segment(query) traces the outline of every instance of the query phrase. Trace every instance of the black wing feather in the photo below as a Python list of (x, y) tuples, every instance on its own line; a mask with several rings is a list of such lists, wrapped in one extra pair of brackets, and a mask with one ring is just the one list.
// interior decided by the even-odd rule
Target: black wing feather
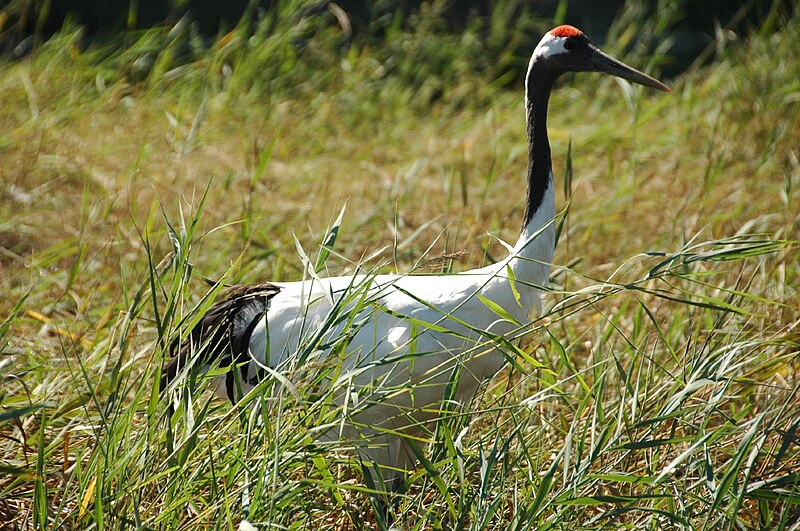
[[(163, 371), (159, 389), (164, 390), (186, 364), (190, 362), (197, 349), (202, 348), (198, 358), (199, 363), (210, 364), (218, 360), (221, 368), (241, 363), (242, 378), (246, 380), (249, 357), (248, 346), (253, 332), (259, 320), (266, 312), (269, 306), (269, 301), (281, 290), (277, 286), (267, 283), (253, 285), (232, 287), (226, 293), (225, 298), (213, 305), (183, 341), (175, 340), (170, 347), (170, 359)], [(230, 371), (226, 376), (226, 390), (229, 398), (234, 401), (234, 373)]]

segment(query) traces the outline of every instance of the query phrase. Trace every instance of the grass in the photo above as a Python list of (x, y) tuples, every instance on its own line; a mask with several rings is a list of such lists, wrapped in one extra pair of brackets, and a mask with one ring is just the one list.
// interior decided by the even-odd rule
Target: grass
[[(390, 28), (382, 45), (358, 40), (343, 48), (343, 28), (328, 15), (297, 18), (289, 5), (274, 18), (237, 28), (206, 47), (187, 23), (128, 36), (125, 45), (79, 47), (79, 30), (67, 28), (22, 61), (0, 63), (0, 153), (0, 302), (3, 387), (0, 393), (0, 518), (8, 528), (235, 528), (243, 515), (267, 528), (370, 528), (377, 525), (357, 465), (312, 443), (313, 422), (330, 414), (301, 374), (287, 375), (292, 384), (235, 408), (200, 391), (205, 382), (190, 382), (170, 423), (153, 389), (170, 338), (212, 301), (202, 276), (231, 283), (299, 279), (305, 274), (294, 239), (327, 274), (347, 274), (358, 264), (386, 272), (463, 270), (503, 256), (503, 248), (487, 232), (513, 242), (520, 222), (525, 151), (521, 88), (503, 89), (502, 72), (480, 67), (482, 44), (474, 35), (443, 36), (430, 27)], [(467, 411), (444, 414), (396, 512), (410, 529), (503, 527), (792, 528), (798, 524), (800, 266), (798, 262), (800, 97), (800, 17), (794, 16), (777, 31), (764, 31), (719, 50), (710, 65), (694, 67), (672, 82), (672, 94), (652, 94), (588, 74), (567, 79), (551, 98), (550, 136), (560, 184), (570, 149), (569, 217), (560, 238), (545, 314), (525, 331), (519, 366), (497, 375)], [(345, 214), (329, 257), (319, 247), (346, 202)], [(628, 49), (625, 16), (620, 16), (609, 51)], [(627, 59), (637, 67), (665, 59), (636, 55)]]

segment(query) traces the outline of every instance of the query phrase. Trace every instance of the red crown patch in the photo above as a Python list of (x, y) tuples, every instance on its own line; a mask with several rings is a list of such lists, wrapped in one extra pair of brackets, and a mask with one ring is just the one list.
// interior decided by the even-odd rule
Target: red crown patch
[(558, 37), (575, 37), (582, 36), (583, 32), (573, 26), (569, 25), (562, 25), (555, 28), (550, 31), (551, 35)]

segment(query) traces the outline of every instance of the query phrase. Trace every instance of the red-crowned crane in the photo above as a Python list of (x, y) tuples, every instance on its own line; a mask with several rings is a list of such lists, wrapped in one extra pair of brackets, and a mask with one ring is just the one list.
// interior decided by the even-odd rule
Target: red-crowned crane
[(301, 351), (313, 350), (313, 364), (332, 356), (337, 367), (327, 382), (341, 408), (340, 421), (319, 430), (318, 440), (338, 441), (355, 449), (360, 457), (381, 468), (376, 478), (394, 482), (415, 462), (406, 438), (438, 418), (444, 397), (467, 405), (480, 385), (503, 367), (506, 359), (500, 344), (519, 332), (519, 323), (529, 323), (533, 311), (541, 311), (540, 290), (548, 281), (555, 239), (555, 203), (551, 155), (546, 125), (549, 96), (557, 78), (565, 72), (593, 71), (606, 73), (649, 87), (669, 91), (663, 83), (612, 58), (596, 48), (580, 30), (564, 24), (546, 33), (532, 53), (525, 80), (525, 103), (528, 149), (527, 192), (524, 219), (519, 239), (506, 258), (489, 266), (456, 274), (424, 275), (355, 275), (238, 287), (223, 301), (216, 303), (182, 343), (165, 369), (160, 389), (164, 390), (187, 365), (234, 367), (216, 380), (216, 393), (235, 401), (254, 387), (266, 372), (280, 372), (296, 365)]

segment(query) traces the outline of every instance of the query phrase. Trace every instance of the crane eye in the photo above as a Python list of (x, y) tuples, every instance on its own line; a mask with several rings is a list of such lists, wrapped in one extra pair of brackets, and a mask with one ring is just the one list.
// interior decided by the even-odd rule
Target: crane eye
[(566, 50), (571, 51), (575, 49), (576, 45), (575, 40), (570, 38), (568, 38), (564, 43), (564, 47)]

